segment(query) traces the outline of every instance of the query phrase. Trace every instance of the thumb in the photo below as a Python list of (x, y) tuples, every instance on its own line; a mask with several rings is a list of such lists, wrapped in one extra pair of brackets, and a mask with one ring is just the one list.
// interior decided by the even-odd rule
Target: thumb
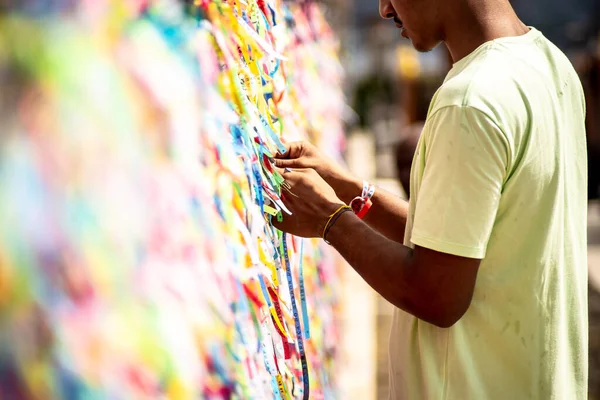
[(305, 167), (304, 162), (300, 159), (274, 159), (274, 165), (279, 168), (303, 168)]

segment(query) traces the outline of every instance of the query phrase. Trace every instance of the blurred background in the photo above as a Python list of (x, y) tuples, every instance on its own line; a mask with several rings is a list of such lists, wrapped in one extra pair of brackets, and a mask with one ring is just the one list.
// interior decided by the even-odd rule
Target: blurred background
[[(329, 19), (341, 37), (343, 53), (342, 57), (347, 76), (345, 89), (349, 102), (356, 114), (350, 120), (348, 158), (350, 167), (361, 176), (374, 179), (380, 184), (402, 196), (408, 196), (407, 189), (413, 152), (427, 114), (430, 99), (453, 64), (444, 45), (426, 54), (417, 53), (400, 35), (393, 23), (380, 19), (377, 1), (326, 0)], [(600, 0), (512, 0), (512, 5), (524, 23), (534, 26), (566, 53), (580, 76), (586, 95), (589, 174), (589, 228), (590, 398), (594, 400), (600, 399), (600, 205), (598, 201), (600, 194)], [(372, 398), (387, 399), (387, 349), (389, 328), (391, 321), (391, 305), (377, 295), (364, 294), (365, 314), (376, 328), (373, 350), (376, 361), (376, 374), (368, 392), (374, 393)], [(361, 290), (362, 285), (357, 281), (355, 290)]]

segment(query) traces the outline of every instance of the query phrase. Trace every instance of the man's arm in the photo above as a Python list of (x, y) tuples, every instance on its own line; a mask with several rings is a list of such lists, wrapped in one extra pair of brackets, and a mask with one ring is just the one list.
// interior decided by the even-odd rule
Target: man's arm
[(418, 246), (413, 250), (378, 234), (349, 212), (343, 214), (328, 233), (327, 239), (370, 286), (395, 306), (425, 321), (442, 328), (450, 327), (462, 317), (471, 303), (480, 260), (455, 256), (431, 250)]
[[(419, 318), (441, 327), (451, 326), (465, 313), (471, 302), (480, 261), (485, 256), (498, 211), (504, 183), (511, 168), (513, 156), (508, 138), (493, 120), (481, 111), (468, 106), (451, 106), (439, 110), (430, 117), (428, 139), (433, 143), (428, 150), (428, 160), (422, 176), (410, 240), (416, 247), (412, 250), (377, 233), (350, 212), (344, 212), (326, 234), (326, 238), (371, 286), (393, 304)], [(331, 186), (326, 183), (332, 178), (325, 173), (332, 168), (326, 168), (320, 172), (310, 169), (284, 171), (284, 176), (297, 196), (286, 196), (286, 204), (293, 214), (276, 226), (286, 232), (305, 237), (322, 237), (332, 214), (344, 204)], [(387, 223), (393, 226), (398, 221), (390, 219)]]
[[(312, 168), (335, 190), (336, 194), (344, 203), (349, 204), (353, 199), (361, 194), (363, 187), (363, 181), (354, 177), (321, 154), (318, 149), (306, 142), (296, 142), (288, 145), (288, 151), (275, 160), (275, 165), (280, 168)], [(408, 202), (378, 187), (372, 199), (373, 206), (369, 211), (364, 220), (371, 227), (388, 238), (399, 243), (403, 243), (408, 211)]]
[[(470, 305), (480, 260), (455, 256), (419, 247), (413, 250), (383, 236), (372, 229), (351, 212), (344, 212), (327, 232), (326, 238), (362, 277), (374, 289), (394, 305), (421, 319), (440, 327), (449, 327), (461, 318)], [(343, 205), (332, 188), (312, 169), (299, 169), (282, 173), (297, 196), (285, 196), (286, 204), (293, 214), (289, 216), (284, 216), (283, 222), (274, 222), (275, 226), (283, 231), (304, 237), (321, 237), (331, 215)]]

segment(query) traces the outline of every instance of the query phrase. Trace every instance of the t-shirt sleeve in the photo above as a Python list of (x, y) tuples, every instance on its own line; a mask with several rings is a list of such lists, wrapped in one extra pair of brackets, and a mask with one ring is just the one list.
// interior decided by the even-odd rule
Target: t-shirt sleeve
[(423, 173), (416, 200), (411, 242), (416, 245), (444, 253), (470, 258), (483, 259), (496, 216), (502, 191), (510, 160), (508, 143), (504, 134), (495, 122), (479, 110), (470, 107), (450, 106), (436, 111), (429, 119), (424, 129), (425, 147), (420, 150), (425, 152)]

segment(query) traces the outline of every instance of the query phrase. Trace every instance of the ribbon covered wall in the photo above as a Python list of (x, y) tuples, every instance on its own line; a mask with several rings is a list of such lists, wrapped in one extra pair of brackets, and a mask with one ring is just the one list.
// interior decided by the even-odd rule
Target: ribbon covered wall
[(300, 239), (277, 231), (269, 222), (287, 212), (279, 197), (287, 184), (271, 166), (272, 156), (291, 140), (309, 139), (337, 158), (343, 148), (341, 75), (336, 42), (317, 5), (265, 0), (146, 1), (138, 0), (83, 0), (79, 1), (24, 1), (0, 11), (0, 119), (3, 125), (0, 140), (0, 399), (308, 399), (335, 398), (338, 331), (337, 255), (317, 240)]

